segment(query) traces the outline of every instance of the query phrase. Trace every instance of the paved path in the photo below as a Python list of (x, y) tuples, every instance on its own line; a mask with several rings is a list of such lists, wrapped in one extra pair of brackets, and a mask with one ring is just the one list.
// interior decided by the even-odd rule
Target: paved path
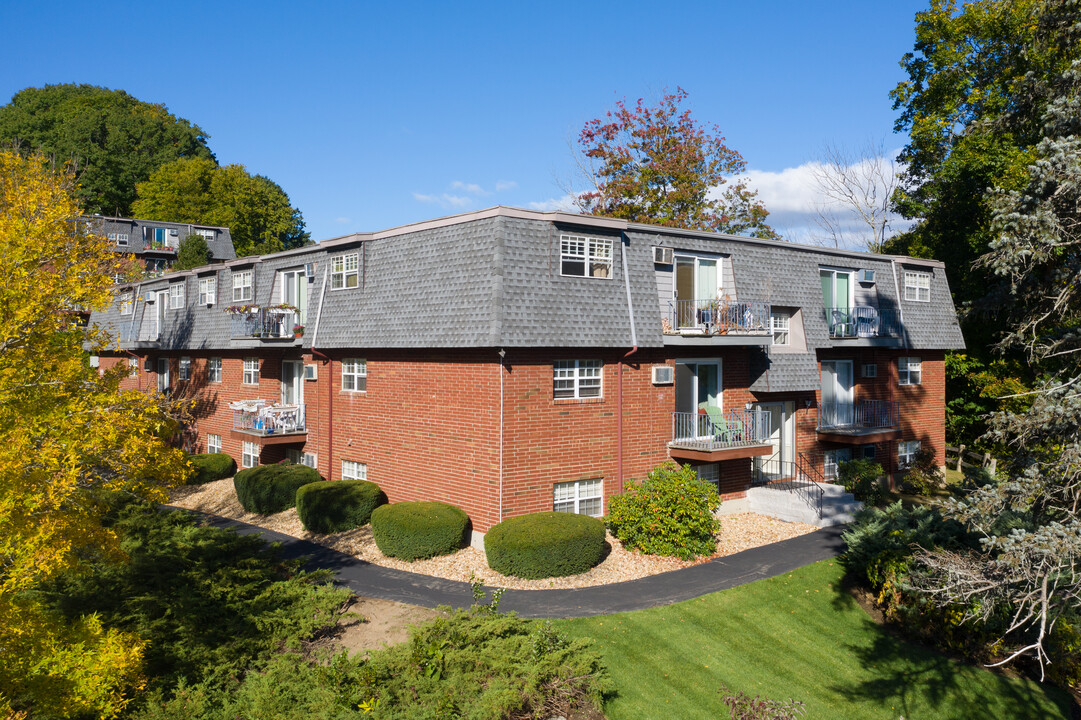
[[(615, 584), (574, 589), (530, 590), (506, 590), (498, 609), (533, 618), (557, 618), (590, 616), (642, 609), (683, 601), (757, 580), (776, 576), (817, 561), (834, 557), (844, 550), (840, 535), (844, 528), (837, 526), (769, 545), (748, 550), (687, 568)], [(309, 567), (327, 569), (337, 573), (338, 583), (363, 596), (391, 600), (433, 608), (437, 606), (468, 607), (473, 601), (470, 584), (381, 567), (311, 542), (236, 521), (203, 513), (193, 513), (204, 517), (211, 526), (234, 529), (241, 534), (257, 534), (272, 542), (281, 542), (285, 557), (307, 557)]]

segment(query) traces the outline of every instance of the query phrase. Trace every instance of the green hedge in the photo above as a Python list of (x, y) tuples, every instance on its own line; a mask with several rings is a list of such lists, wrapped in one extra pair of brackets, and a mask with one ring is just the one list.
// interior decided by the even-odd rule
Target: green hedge
[(234, 476), (238, 467), (232, 457), (224, 453), (211, 453), (209, 454), (191, 454), (188, 459), (192, 462), (193, 468), (192, 474), (188, 480), (189, 484), (203, 484)]
[(297, 490), (305, 485), (323, 480), (315, 469), (302, 465), (275, 464), (263, 465), (239, 471), (234, 477), (234, 485), (238, 499), (246, 511), (265, 515), (278, 513), (295, 506)]
[(532, 579), (566, 576), (585, 572), (599, 563), (603, 557), (605, 546), (605, 526), (600, 519), (578, 514), (551, 512), (543, 512), (510, 518), (492, 527), (485, 537), (485, 549), (489, 565), (493, 569), (506, 575)]
[(464, 511), (454, 506), (439, 502), (402, 502), (376, 508), (371, 516), (372, 532), (377, 546), (385, 555), (409, 561), (453, 553), (465, 546), (469, 527), (469, 518)]
[(308, 531), (315, 533), (333, 533), (360, 527), (368, 523), (374, 509), (387, 502), (386, 496), (376, 483), (360, 480), (312, 482), (296, 491), (296, 507), (301, 522)]

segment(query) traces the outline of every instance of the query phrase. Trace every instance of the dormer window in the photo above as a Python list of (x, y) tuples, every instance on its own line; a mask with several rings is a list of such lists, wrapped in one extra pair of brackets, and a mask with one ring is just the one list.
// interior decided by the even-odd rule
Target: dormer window
[(590, 238), (581, 236), (561, 235), (561, 275), (568, 276), (600, 278), (612, 278), (613, 241), (609, 239)]
[(232, 298), (233, 302), (242, 302), (251, 301), (253, 294), (253, 274), (251, 270), (245, 270), (232, 272)]
[(359, 253), (352, 253), (332, 258), (331, 290), (354, 288), (359, 287)]
[(904, 271), (904, 296), (906, 301), (930, 302), (930, 286), (931, 274), (928, 272), (914, 271)]

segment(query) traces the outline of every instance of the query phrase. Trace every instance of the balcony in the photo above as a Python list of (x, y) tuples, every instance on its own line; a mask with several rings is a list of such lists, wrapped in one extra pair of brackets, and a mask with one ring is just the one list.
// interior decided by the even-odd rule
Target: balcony
[(229, 406), (233, 411), (233, 435), (247, 439), (256, 438), (264, 445), (304, 442), (307, 432), (304, 404), (280, 404), (268, 405), (264, 399), (234, 402)]
[(899, 312), (894, 309), (882, 309), (870, 306), (855, 306), (847, 308), (828, 308), (824, 311), (830, 337), (836, 339), (877, 338), (895, 338), (900, 336), (901, 326)]
[(766, 302), (732, 302), (714, 299), (669, 301), (667, 314), (662, 321), (662, 329), (667, 341), (677, 338), (709, 338), (715, 344), (769, 344), (772, 337), (770, 321), (770, 304)]
[(883, 400), (864, 400), (855, 402), (826, 402), (819, 405), (818, 423), (816, 429), (819, 439), (850, 444), (862, 444), (900, 437), (900, 430), (896, 424), (896, 402)]
[(754, 410), (740, 410), (711, 414), (702, 409), (695, 413), (673, 412), (672, 429), (672, 441), (668, 443), (671, 456), (676, 459), (713, 461), (744, 458), (771, 454), (773, 450), (770, 439), (770, 413)]
[(283, 340), (292, 341), (298, 337), (294, 332), (297, 315), (295, 309), (276, 307), (267, 308), (234, 306), (226, 309), (232, 316), (232, 336), (235, 340), (252, 338), (264, 341)]
[(168, 242), (148, 241), (145, 246), (145, 251), (166, 253), (173, 254), (177, 254), (177, 246)]

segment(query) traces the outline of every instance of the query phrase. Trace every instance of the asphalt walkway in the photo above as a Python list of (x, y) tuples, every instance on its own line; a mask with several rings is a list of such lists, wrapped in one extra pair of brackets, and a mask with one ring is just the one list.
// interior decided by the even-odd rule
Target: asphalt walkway
[[(748, 550), (687, 568), (615, 584), (573, 589), (531, 590), (506, 590), (498, 609), (531, 618), (561, 618), (590, 616), (642, 609), (674, 603), (785, 573), (820, 560), (836, 557), (845, 548), (840, 536), (844, 526), (836, 526), (773, 544)], [(474, 602), (469, 583), (449, 580), (382, 567), (308, 541), (218, 516), (188, 511), (201, 516), (213, 527), (231, 528), (244, 535), (260, 535), (269, 542), (281, 543), (286, 558), (306, 557), (309, 568), (327, 569), (336, 573), (338, 583), (363, 596), (396, 601), (433, 608), (442, 605), (467, 608)]]

